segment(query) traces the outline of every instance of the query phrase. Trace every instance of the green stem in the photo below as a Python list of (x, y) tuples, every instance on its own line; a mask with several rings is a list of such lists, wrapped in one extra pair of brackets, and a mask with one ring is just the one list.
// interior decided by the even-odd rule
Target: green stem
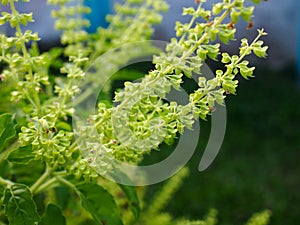
[(59, 185), (59, 183), (57, 177), (54, 177), (52, 178), (39, 186), (35, 191), (34, 194), (37, 194), (49, 189), (53, 188)]
[(40, 189), (38, 188), (47, 180), (50, 175), (50, 172), (48, 168), (47, 168), (44, 173), (30, 188), (31, 192), (34, 193), (38, 190), (36, 189)]
[[(193, 47), (192, 47), (184, 54), (180, 57), (180, 61), (183, 61), (195, 52), (196, 49), (205, 41), (209, 34), (207, 32), (202, 35), (202, 36)], [(214, 28), (221, 24), (223, 20), (227, 17), (231, 10), (234, 6), (238, 0), (234, 0), (228, 7), (224, 13), (220, 16), (216, 22), (212, 25), (213, 27)], [(150, 82), (147, 84), (150, 86), (158, 80), (160, 76), (163, 76), (171, 72), (174, 68), (174, 66), (168, 66), (166, 69), (159, 73), (159, 75)], [(125, 99), (119, 106), (119, 107), (123, 107), (122, 106), (127, 104), (129, 100), (130, 99)], [(191, 20), (190, 24), (189, 22), (189, 27), (191, 27), (194, 22), (196, 18), (194, 16)], [(182, 42), (184, 39), (179, 40)], [(199, 7), (201, 7), (200, 4)]]
[[(246, 50), (245, 53), (241, 55), (240, 56), (237, 60), (233, 63), (232, 64), (234, 68), (248, 55)], [(254, 38), (253, 42), (247, 47), (252, 50), (254, 44), (259, 40), (262, 35), (262, 33), (259, 33), (255, 39)], [(224, 78), (229, 75), (229, 70), (227, 70), (222, 76), (222, 78)]]
[(8, 187), (13, 185), (14, 183), (12, 181), (5, 179), (0, 176), (0, 184), (5, 186), (9, 186)]
[[(188, 34), (188, 30), (190, 30), (194, 23), (197, 17), (197, 16), (194, 15), (189, 23), (189, 24), (185, 32), (181, 37), (179, 43), (179, 44), (183, 44), (182, 43), (185, 39), (186, 35)], [(203, 3), (200, 3), (195, 11), (197, 11), (202, 7)]]
[[(136, 23), (132, 23), (125, 31), (122, 36), (122, 37), (118, 39), (118, 43), (121, 44), (128, 42), (128, 38), (130, 40), (131, 37), (130, 37), (135, 30), (134, 30), (136, 27)], [(133, 19), (133, 21), (141, 21), (141, 17), (142, 17), (144, 13), (143, 9), (147, 8), (149, 4), (145, 3), (144, 4), (140, 6), (140, 10), (139, 11), (135, 16)]]
[[(53, 170), (46, 169), (46, 170), (42, 176), (34, 183), (30, 189), (33, 194), (35, 195), (47, 190), (58, 186), (61, 182), (64, 176), (68, 175), (68, 172), (66, 171), (50, 172)], [(47, 180), (51, 174), (52, 178), (48, 179), (50, 180)]]
[(53, 176), (64, 176), (68, 175), (68, 172), (66, 170), (62, 170), (64, 171), (53, 172)]
[[(28, 72), (30, 79), (29, 79), (32, 83), (34, 79), (32, 67), (32, 61), (30, 56), (28, 52), (24, 41), (23, 40), (23, 34), (21, 30), (21, 27), (19, 23), (17, 23), (16, 26), (16, 35), (21, 41), (21, 47), (22, 51), (25, 61), (27, 61), (30, 63), (29, 67)], [(32, 90), (33, 94), (33, 98), (35, 103), (34, 105), (36, 108), (38, 112), (38, 115), (40, 115), (41, 111), (41, 106), (39, 97), (36, 88), (33, 88)], [(19, 13), (18, 12), (15, 7), (14, 0), (10, 0), (10, 5), (13, 17), (17, 17)], [(28, 100), (32, 102), (32, 100), (30, 99)]]
[[(248, 48), (252, 50), (254, 44), (261, 38), (262, 34), (260, 31), (259, 33), (255, 39), (253, 41)], [(245, 51), (245, 53), (241, 55), (239, 59), (235, 62), (235, 65), (239, 64), (242, 60), (244, 58), (247, 56), (247, 51)]]
[(71, 189), (75, 191), (78, 196), (80, 196), (80, 192), (77, 190), (76, 186), (64, 178), (59, 176), (57, 178), (60, 182), (64, 184)]
[[(179, 58), (182, 60), (184, 60), (192, 54), (193, 54), (196, 49), (200, 46), (207, 37), (209, 33), (205, 33), (193, 47), (183, 55)], [(213, 26), (214, 27), (218, 26), (227, 16), (230, 12), (232, 8), (235, 4), (237, 1), (238, 0), (234, 0), (234, 2), (230, 4), (230, 5), (228, 8), (217, 21)], [(173, 71), (174, 67), (175, 66), (168, 66), (164, 71), (160, 72), (160, 75), (155, 78), (150, 82), (147, 85), (151, 86), (152, 84), (156, 83), (160, 76), (163, 76)], [(197, 17), (195, 16), (194, 15), (188, 25), (188, 29), (190, 29), (195, 22), (195, 21)], [(130, 101), (130, 99), (126, 99), (118, 106), (121, 107), (128, 104), (128, 101)], [(185, 32), (181, 37), (179, 43), (182, 43), (184, 40), (188, 32)], [(86, 93), (86, 95), (82, 98), (84, 99), (91, 93)], [(202, 4), (199, 4), (197, 11), (200, 7), (201, 9)]]
[[(66, 180), (63, 177), (69, 174), (68, 173), (68, 172), (64, 170), (64, 171), (53, 172), (52, 173), (53, 169), (46, 169), (43, 175), (32, 185), (30, 189), (33, 194), (35, 195), (40, 193), (44, 191), (58, 186), (62, 181), (62, 180)], [(48, 178), (51, 176), (52, 176), (50, 179)], [(62, 183), (66, 183), (65, 181)]]
[[(202, 35), (202, 36), (192, 48), (184, 54), (181, 58), (183, 60), (185, 59), (195, 52), (195, 51), (205, 40), (208, 36), (209, 34), (207, 32)], [(224, 13), (223, 11), (223, 14), (218, 19), (212, 26), (214, 28), (215, 28), (222, 23), (223, 20), (227, 17), (231, 10), (234, 6), (238, 0), (234, 0), (228, 7)]]

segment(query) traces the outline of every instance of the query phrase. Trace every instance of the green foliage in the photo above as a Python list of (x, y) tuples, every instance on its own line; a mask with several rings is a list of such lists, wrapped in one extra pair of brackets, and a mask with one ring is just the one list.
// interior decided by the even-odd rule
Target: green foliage
[(23, 146), (18, 148), (14, 150), (7, 156), (7, 160), (12, 163), (19, 164), (28, 165), (29, 162), (34, 159), (35, 155), (32, 151), (32, 146), (30, 145), (26, 146)]
[(54, 224), (59, 225), (65, 225), (66, 223), (65, 217), (63, 215), (61, 209), (57, 206), (53, 204), (49, 204), (47, 207), (45, 215), (41, 218), (41, 220), (40, 224), (43, 225), (50, 225)]
[(100, 224), (115, 224), (117, 225), (122, 224), (120, 217), (119, 210), (115, 202), (113, 197), (102, 187), (96, 184), (90, 183), (85, 183), (76, 186), (76, 188), (80, 193), (81, 202), (83, 207), (89, 212), (90, 212), (94, 219)]
[(0, 152), (2, 151), (5, 145), (10, 139), (14, 137), (16, 133), (14, 128), (16, 123), (15, 122), (12, 115), (8, 114), (3, 114), (1, 115), (0, 116)]
[(151, 203), (148, 209), (148, 214), (146, 218), (150, 218), (154, 215), (160, 212), (170, 200), (170, 199), (174, 194), (177, 190), (183, 181), (183, 180), (188, 174), (188, 170), (187, 168), (183, 168), (178, 174), (172, 178), (170, 180), (154, 198), (152, 204)]
[(252, 216), (246, 224), (247, 225), (264, 225), (268, 224), (269, 219), (271, 214), (270, 211), (267, 210), (260, 213), (257, 213)]
[(35, 203), (32, 198), (32, 195), (28, 187), (22, 184), (13, 184), (5, 189), (4, 194), (3, 203), (4, 207), (4, 211), (9, 220), (9, 224), (14, 225), (18, 225), (25, 224), (23, 225), (32, 224), (36, 225), (40, 222), (40, 217), (38, 213), (37, 214), (37, 209)]
[(139, 219), (140, 215), (140, 201), (139, 199), (135, 188), (131, 186), (121, 185), (120, 186), (129, 201), (129, 203), (128, 201), (129, 207), (133, 214), (136, 220)]
[[(171, 144), (178, 135), (191, 128), (194, 122), (200, 118), (204, 120), (213, 113), (215, 104), (223, 105), (225, 97), (229, 94), (235, 94), (238, 83), (236, 76), (240, 75), (246, 79), (253, 76), (254, 67), (250, 67), (245, 57), (252, 53), (259, 57), (265, 57), (267, 48), (259, 38), (267, 34), (262, 30), (258, 30), (258, 36), (250, 44), (246, 39), (242, 40), (239, 54), (231, 56), (223, 52), (221, 61), (226, 69), (216, 71), (216, 78), (206, 79), (201, 73), (201, 67), (207, 58), (219, 61), (221, 43), (228, 44), (235, 39), (234, 25), (240, 18), (251, 22), (254, 6), (246, 7), (243, 0), (224, 1), (216, 4), (209, 10), (202, 8), (204, 0), (196, 1), (197, 7), (183, 8), (183, 14), (191, 18), (189, 23), (176, 23), (176, 35), (166, 47), (165, 53), (156, 54), (153, 60), (155, 68), (147, 73), (139, 82), (125, 81), (123, 89), (116, 92), (113, 101), (110, 96), (111, 83), (104, 84), (107, 79), (106, 74), (128, 62), (134, 56), (138, 56), (142, 53), (157, 51), (150, 42), (136, 51), (126, 44), (149, 40), (154, 31), (153, 25), (160, 23), (162, 18), (161, 13), (167, 10), (168, 6), (165, 0), (127, 0), (121, 5), (115, 4), (116, 14), (107, 17), (110, 24), (107, 29), (101, 28), (94, 34), (89, 34), (84, 30), (90, 24), (82, 15), (91, 12), (80, 0), (74, 5), (71, 0), (47, 0), (56, 7), (52, 14), (56, 21), (54, 26), (62, 32), (61, 39), (62, 46), (43, 53), (39, 52), (37, 42), (40, 40), (38, 34), (22, 28), (33, 21), (33, 13), (19, 13), (16, 8), (17, 0), (1, 0), (2, 4), (10, 6), (10, 12), (3, 12), (0, 18), (0, 25), (8, 23), (15, 31), (15, 36), (0, 35), (0, 39), (1, 85), (8, 87), (11, 97), (11, 104), (17, 109), (14, 116), (8, 113), (0, 114), (0, 152), (0, 169), (6, 172), (0, 175), (4, 219), (0, 218), (2, 224), (54, 224), (67, 224), (69, 219), (74, 224), (156, 224), (216, 224), (216, 213), (213, 209), (203, 221), (176, 220), (170, 215), (162, 211), (187, 174), (187, 169), (182, 170), (170, 180), (149, 206), (143, 207), (136, 188), (119, 185), (112, 185), (97, 172), (99, 167), (104, 173), (114, 169), (104, 161), (103, 157), (113, 158), (125, 162), (136, 164), (143, 159), (144, 154), (159, 149), (162, 143)], [(100, 84), (106, 102), (99, 102), (95, 115), (88, 115), (88, 122), (95, 125), (98, 135), (96, 144), (87, 142), (88, 156), (81, 154), (79, 142), (72, 127), (72, 117), (75, 112), (74, 99), (81, 91), (80, 83), (87, 84), (91, 83)], [(163, 101), (172, 88), (179, 90), (185, 78), (191, 78), (194, 74), (198, 79), (198, 88), (189, 95), (189, 104), (181, 105), (175, 101), (169, 102)], [(56, 196), (58, 188), (67, 187), (68, 193), (76, 195), (75, 199), (69, 196), (65, 201), (62, 208), (58, 206), (61, 200)], [(94, 71), (100, 71), (102, 75), (88, 79), (86, 70), (93, 64)], [(262, 214), (253, 217), (249, 224), (269, 219), (267, 214)], [(91, 127), (81, 126), (82, 138), (88, 140)], [(105, 66), (97, 67), (97, 57), (105, 54), (106, 62)], [(138, 72), (128, 70), (132, 75), (124, 77), (128, 80), (141, 76)], [(81, 103), (92, 94), (87, 90), (82, 95)], [(73, 219), (83, 207), (86, 211), (80, 214), (80, 220)], [(119, 73), (112, 79), (121, 79), (123, 75)], [(230, 23), (225, 22), (227, 18), (232, 19)]]
[[(182, 184), (185, 177), (189, 174), (189, 170), (185, 167), (161, 187), (163, 188), (152, 198), (152, 203), (148, 206), (144, 208), (142, 212), (142, 216), (138, 224), (146, 225), (150, 224), (165, 225), (218, 225), (217, 211), (211, 208), (203, 220), (190, 220), (183, 218), (179, 218), (175, 219), (168, 213), (162, 211), (166, 204), (172, 202), (171, 198), (175, 195), (176, 198), (176, 193)], [(265, 225), (269, 223), (270, 216), (271, 214), (269, 210), (267, 210), (254, 214), (245, 225)]]

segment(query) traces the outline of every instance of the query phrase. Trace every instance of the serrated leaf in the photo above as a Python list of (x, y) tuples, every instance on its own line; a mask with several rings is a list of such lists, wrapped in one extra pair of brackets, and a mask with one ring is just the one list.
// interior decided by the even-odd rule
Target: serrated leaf
[(4, 146), (7, 142), (9, 140), (16, 135), (15, 126), (16, 124), (13, 118), (13, 115), (9, 114), (3, 114), (1, 115), (0, 116), (0, 152), (1, 152)]
[(122, 225), (120, 218), (119, 210), (116, 204), (112, 195), (99, 185), (92, 183), (86, 183), (75, 186), (80, 193), (81, 203), (84, 208), (89, 212), (90, 212), (93, 217), (98, 224), (101, 225), (105, 224), (106, 225)]
[(18, 164), (26, 165), (32, 160), (36, 157), (35, 156), (32, 151), (32, 146), (30, 145), (26, 146), (23, 146), (18, 148), (14, 150), (8, 155), (7, 160), (13, 163)]
[(49, 204), (47, 207), (47, 209), (45, 215), (43, 216), (41, 221), (39, 225), (65, 225), (66, 223), (66, 221), (64, 216), (62, 213), (61, 209), (57, 206), (53, 204)]
[(32, 198), (32, 194), (27, 186), (22, 184), (15, 184), (5, 189), (3, 201), (4, 208), (5, 214), (7, 217), (10, 225), (36, 225), (39, 223), (40, 219), (35, 203)]

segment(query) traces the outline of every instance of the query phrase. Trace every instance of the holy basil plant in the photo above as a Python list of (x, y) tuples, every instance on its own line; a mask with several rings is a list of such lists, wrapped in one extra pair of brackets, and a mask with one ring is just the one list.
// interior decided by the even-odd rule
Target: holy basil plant
[[(251, 28), (254, 9), (252, 5), (244, 4), (244, 0), (220, 0), (207, 9), (205, 0), (196, 0), (191, 7), (183, 8), (183, 13), (190, 21), (186, 23), (177, 22), (175, 27), (176, 35), (165, 47), (165, 51), (154, 55), (152, 68), (145, 76), (135, 69), (128, 68), (107, 79), (106, 73), (129, 62), (138, 53), (127, 49), (129, 43), (148, 43), (144, 47), (146, 52), (157, 52), (156, 47), (149, 41), (154, 32), (154, 25), (161, 23), (163, 12), (168, 10), (167, 0), (126, 0), (122, 3), (115, 4), (115, 14), (107, 16), (108, 28), (99, 27), (95, 33), (87, 33), (90, 22), (86, 19), (91, 10), (82, 0), (48, 0), (48, 4), (55, 5), (52, 15), (55, 19), (55, 28), (61, 32), (61, 45), (42, 52), (39, 49), (39, 34), (26, 28), (27, 23), (34, 23), (34, 15), (30, 13), (22, 13), (18, 11), (19, 0), (0, 0), (6, 11), (2, 11), (0, 25), (8, 25), (15, 30), (15, 35), (9, 37), (4, 33), (0, 33), (0, 81), (1, 92), (0, 105), (0, 195), (1, 199), (0, 224), (20, 225), (85, 224), (119, 225), (124, 224), (208, 224), (216, 224), (216, 211), (212, 209), (204, 220), (190, 221), (186, 219), (176, 219), (162, 210), (188, 173), (186, 167), (168, 181), (160, 192), (149, 202), (144, 199), (145, 188), (125, 185), (106, 179), (105, 174), (114, 171), (114, 167), (110, 163), (110, 159), (136, 166), (142, 162), (145, 155), (159, 149), (163, 143), (172, 146), (181, 134), (190, 129), (199, 118), (205, 120), (214, 113), (216, 105), (223, 105), (226, 96), (237, 93), (238, 76), (248, 79), (253, 76), (254, 69), (246, 59), (248, 55), (254, 54), (259, 57), (265, 58), (267, 49), (260, 38), (267, 34), (262, 30), (258, 30), (257, 37), (251, 41), (242, 38), (239, 51), (235, 56), (220, 50), (221, 43), (229, 44), (235, 40), (235, 24), (242, 20), (248, 22)], [(86, 116), (87, 121), (97, 133), (94, 139), (98, 143), (90, 143), (86, 141), (84, 146), (78, 143), (90, 138), (89, 127), (84, 127), (81, 138), (77, 138), (73, 125), (74, 114), (83, 112), (76, 111), (76, 104), (85, 104), (87, 99), (92, 95), (91, 88), (83, 90), (80, 85), (89, 83), (101, 86), (99, 100), (94, 106), (86, 105), (95, 108), (94, 113)], [(179, 90), (185, 81), (197, 76), (197, 87), (189, 93), (189, 102), (184, 105), (174, 101), (166, 101), (166, 95), (173, 89)], [(221, 62), (224, 66), (216, 70), (214, 78), (207, 78), (202, 73), (202, 65), (209, 59)], [(252, 216), (247, 225), (262, 225), (268, 222), (270, 212), (266, 210)], [(99, 57), (106, 60), (101, 66), (90, 68)], [(115, 88), (116, 81), (127, 80), (121, 88)], [(86, 75), (97, 70), (97, 76)]]

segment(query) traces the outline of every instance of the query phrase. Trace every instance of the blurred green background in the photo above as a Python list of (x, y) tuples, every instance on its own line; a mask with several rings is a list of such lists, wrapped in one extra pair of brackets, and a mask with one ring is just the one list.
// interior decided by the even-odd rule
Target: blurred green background
[[(219, 224), (225, 225), (236, 224), (243, 224), (255, 212), (267, 209), (272, 210), (271, 225), (294, 225), (299, 224), (300, 212), (300, 140), (299, 136), (300, 114), (300, 87), (296, 85), (296, 67), (292, 65), (280, 70), (263, 69), (262, 65), (255, 73), (255, 78), (248, 81), (240, 80), (237, 96), (229, 96), (226, 101), (227, 111), (227, 129), (222, 147), (216, 159), (208, 169), (202, 172), (198, 172), (198, 166), (209, 137), (210, 127), (209, 121), (201, 123), (201, 136), (198, 148), (189, 164), (191, 175), (185, 180), (183, 185), (166, 208), (167, 211), (178, 217), (187, 217), (193, 219), (202, 218), (211, 207), (218, 210)], [(149, 199), (162, 184), (151, 185), (148, 192)]]

